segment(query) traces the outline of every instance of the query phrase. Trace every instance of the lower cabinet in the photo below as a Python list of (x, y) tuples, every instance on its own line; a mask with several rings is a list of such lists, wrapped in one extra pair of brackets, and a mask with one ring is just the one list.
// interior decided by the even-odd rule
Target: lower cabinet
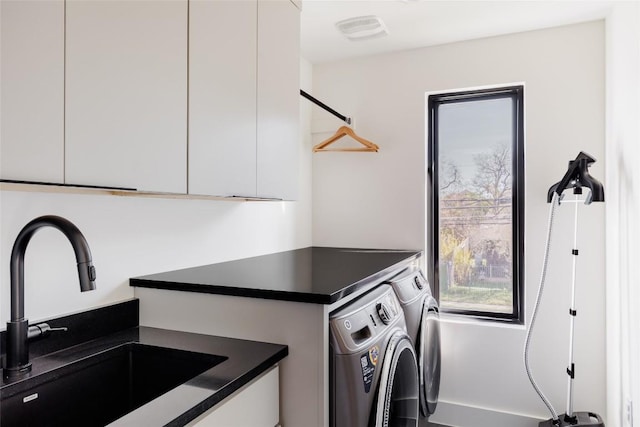
[(187, 425), (191, 427), (274, 427), (279, 425), (279, 366), (275, 366), (260, 377), (242, 388)]

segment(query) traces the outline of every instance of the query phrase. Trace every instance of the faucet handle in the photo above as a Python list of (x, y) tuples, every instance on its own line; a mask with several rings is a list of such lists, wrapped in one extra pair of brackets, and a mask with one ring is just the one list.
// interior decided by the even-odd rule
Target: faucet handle
[(45, 337), (49, 336), (51, 332), (62, 331), (66, 331), (69, 329), (65, 327), (52, 327), (47, 323), (41, 323), (35, 325), (29, 326), (28, 331), (28, 338), (29, 340), (41, 337)]

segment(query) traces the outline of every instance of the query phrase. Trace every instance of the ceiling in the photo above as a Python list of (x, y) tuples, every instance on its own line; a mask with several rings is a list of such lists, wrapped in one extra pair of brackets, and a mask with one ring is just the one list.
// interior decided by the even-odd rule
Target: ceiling
[[(301, 48), (302, 56), (313, 63), (329, 62), (353, 57), (377, 54), (525, 31), (588, 21), (605, 18), (613, 1), (546, 0), (526, 1), (505, 0), (499, 1), (374, 0), (304, 0), (301, 15)], [(377, 15), (384, 21), (389, 33), (386, 37), (352, 42), (338, 32), (335, 23), (344, 19), (366, 15)]]

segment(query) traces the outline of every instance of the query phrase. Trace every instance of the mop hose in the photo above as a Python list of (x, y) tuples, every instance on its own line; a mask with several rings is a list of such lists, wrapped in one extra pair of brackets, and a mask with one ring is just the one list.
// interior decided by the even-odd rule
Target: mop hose
[(538, 312), (544, 288), (548, 263), (551, 241), (553, 221), (556, 205), (559, 205), (558, 194), (554, 192), (549, 214), (548, 229), (544, 254), (542, 271), (539, 286), (531, 320), (527, 329), (524, 350), (524, 363), (527, 375), (534, 389), (552, 415), (554, 424), (559, 424), (559, 419), (557, 413), (549, 401), (540, 389), (533, 377), (529, 363), (529, 351), (532, 332)]

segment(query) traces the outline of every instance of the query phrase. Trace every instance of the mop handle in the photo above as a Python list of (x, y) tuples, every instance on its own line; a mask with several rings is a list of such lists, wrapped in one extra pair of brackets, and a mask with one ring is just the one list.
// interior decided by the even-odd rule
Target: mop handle
[(569, 365), (567, 369), (568, 378), (567, 395), (567, 404), (566, 417), (570, 419), (573, 418), (573, 382), (575, 375), (575, 368), (573, 355), (574, 337), (574, 324), (577, 313), (575, 306), (576, 281), (578, 249), (577, 245), (578, 219), (578, 195), (576, 195), (574, 217), (574, 243), (572, 251), (572, 275), (571, 298), (571, 305), (569, 310), (570, 318), (569, 356)]

